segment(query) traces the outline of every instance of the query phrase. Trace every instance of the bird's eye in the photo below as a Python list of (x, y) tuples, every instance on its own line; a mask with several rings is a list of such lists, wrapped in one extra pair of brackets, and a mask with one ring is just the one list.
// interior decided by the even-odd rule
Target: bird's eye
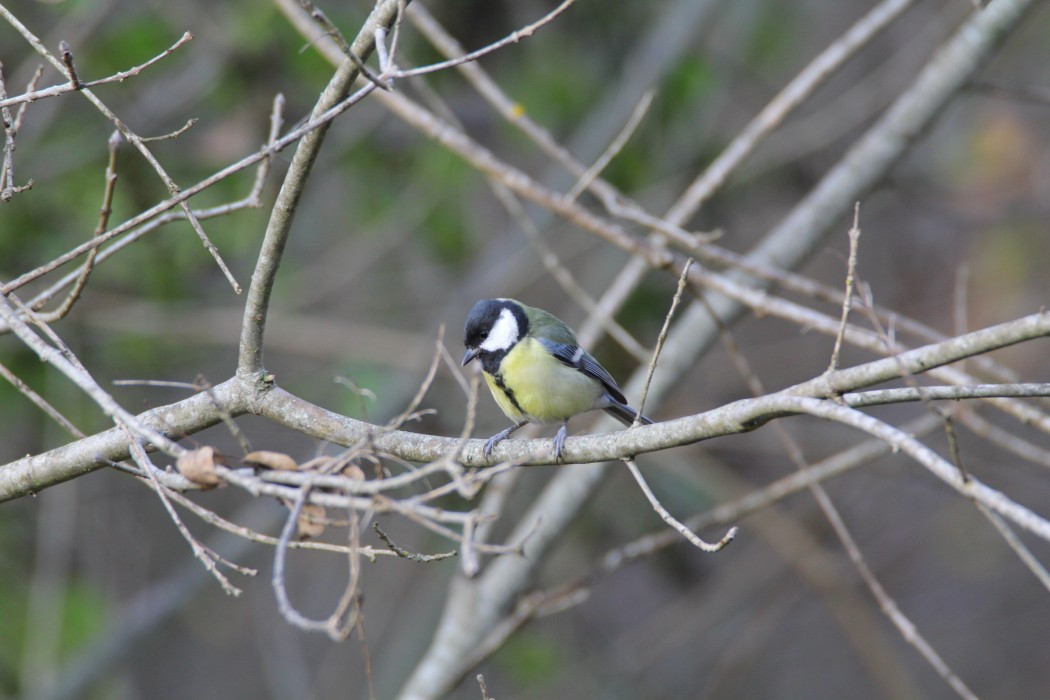
[(482, 331), (480, 335), (480, 336), (482, 339), (486, 339), (488, 337), (489, 333), (488, 331)]

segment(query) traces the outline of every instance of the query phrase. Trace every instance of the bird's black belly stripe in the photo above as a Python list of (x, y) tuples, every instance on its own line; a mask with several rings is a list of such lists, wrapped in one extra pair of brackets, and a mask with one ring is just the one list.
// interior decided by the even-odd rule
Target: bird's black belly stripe
[(497, 372), (497, 373), (492, 374), (496, 384), (508, 399), (514, 407), (520, 414), (525, 415), (525, 413), (517, 401), (513, 391), (506, 386), (501, 373)]

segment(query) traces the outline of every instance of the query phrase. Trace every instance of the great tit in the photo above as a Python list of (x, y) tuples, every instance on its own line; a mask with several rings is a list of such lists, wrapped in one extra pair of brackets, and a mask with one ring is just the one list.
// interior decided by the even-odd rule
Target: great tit
[[(613, 378), (593, 357), (580, 347), (573, 331), (564, 323), (546, 311), (524, 305), (513, 299), (499, 298), (478, 301), (470, 311), (465, 326), (463, 366), (480, 358), (484, 378), (496, 402), (514, 425), (489, 438), (483, 449), (487, 457), (497, 444), (527, 423), (550, 424), (561, 423), (553, 444), (555, 458), (560, 459), (570, 417), (600, 408), (630, 427), (639, 414), (628, 405), (625, 397)], [(651, 420), (641, 415), (640, 423), (651, 424)]]

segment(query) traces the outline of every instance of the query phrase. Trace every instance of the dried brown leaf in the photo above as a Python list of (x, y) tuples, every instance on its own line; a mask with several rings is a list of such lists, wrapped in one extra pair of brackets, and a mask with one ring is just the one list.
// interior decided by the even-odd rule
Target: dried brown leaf
[(225, 458), (212, 447), (206, 446), (185, 453), (177, 459), (176, 464), (178, 472), (194, 483), (207, 488), (212, 488), (222, 483), (215, 470), (215, 464), (225, 464)]
[(263, 467), (274, 470), (279, 470), (296, 471), (298, 466), (295, 460), (287, 454), (271, 451), (260, 450), (254, 451), (244, 456), (241, 461), (246, 464), (253, 466)]
[(324, 532), (327, 521), (326, 512), (324, 506), (316, 504), (309, 503), (304, 505), (299, 515), (297, 525), (297, 530), (298, 538), (302, 540), (319, 536)]

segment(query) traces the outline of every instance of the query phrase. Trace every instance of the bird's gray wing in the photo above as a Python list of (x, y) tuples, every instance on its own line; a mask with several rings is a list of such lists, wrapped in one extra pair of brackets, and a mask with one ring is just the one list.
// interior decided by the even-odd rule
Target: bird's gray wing
[(611, 398), (622, 404), (626, 404), (626, 399), (613, 377), (587, 352), (575, 345), (560, 343), (542, 337), (537, 339), (554, 357), (563, 363), (599, 381)]

